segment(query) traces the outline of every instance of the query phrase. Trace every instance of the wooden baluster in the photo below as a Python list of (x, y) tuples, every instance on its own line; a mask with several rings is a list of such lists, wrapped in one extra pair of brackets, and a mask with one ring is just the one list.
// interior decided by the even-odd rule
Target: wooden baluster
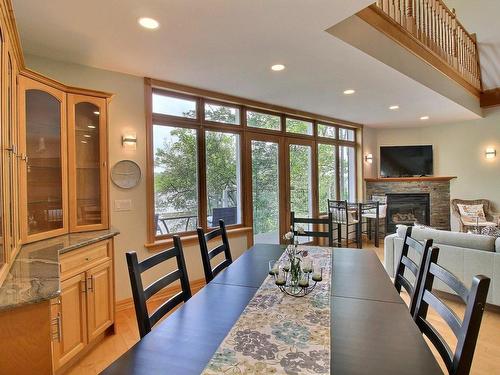
[(480, 62), (480, 56), (478, 50), (477, 38), (476, 34), (472, 34), (472, 35), (474, 42), (474, 49), (475, 63), (476, 69), (475, 86), (481, 91), (483, 90), (481, 77), (482, 77)]
[(407, 29), (412, 35), (416, 35), (416, 25), (415, 10), (413, 4), (413, 0), (408, 0), (406, 6), (406, 18), (405, 16), (406, 21)]
[(390, 1), (392, 0), (383, 0), (383, 9), (386, 14), (390, 15)]
[(455, 9), (453, 9), (452, 14), (451, 22), (452, 34), (452, 46), (453, 54), (452, 52), (453, 58), (453, 65), (457, 70), (458, 68), (458, 36), (456, 28), (456, 18)]

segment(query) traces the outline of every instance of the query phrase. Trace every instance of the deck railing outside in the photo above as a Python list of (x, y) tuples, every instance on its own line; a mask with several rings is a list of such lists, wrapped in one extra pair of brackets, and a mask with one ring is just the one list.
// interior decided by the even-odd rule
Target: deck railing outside
[(452, 67), (464, 79), (476, 89), (481, 91), (481, 75), (476, 38), (474, 34), (469, 34), (457, 19), (455, 11), (448, 8), (442, 0), (377, 0), (376, 5), (380, 10), (435, 53)]

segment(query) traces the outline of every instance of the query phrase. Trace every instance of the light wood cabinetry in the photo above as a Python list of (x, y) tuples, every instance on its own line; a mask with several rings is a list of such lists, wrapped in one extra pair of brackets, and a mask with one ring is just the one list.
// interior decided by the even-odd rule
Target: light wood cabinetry
[(52, 321), (55, 326), (53, 338), (53, 355), (54, 367), (57, 369), (73, 358), (83, 350), (87, 344), (87, 328), (86, 309), (87, 305), (86, 296), (86, 280), (85, 273), (81, 273), (61, 282), (61, 295), (59, 299), (59, 308), (55, 310), (56, 315), (52, 315)]
[(68, 229), (67, 168), (66, 100), (66, 93), (27, 77), (19, 76), (19, 109), (21, 166), (20, 167), (21, 196), (20, 203), (21, 239), (23, 243), (30, 242), (67, 233)]
[(90, 282), (90, 286), (87, 294), (88, 308), (88, 337), (89, 341), (93, 340), (106, 330), (114, 322), (113, 289), (113, 274), (111, 261), (106, 262), (93, 268), (87, 272), (87, 278)]
[(78, 231), (108, 229), (108, 198), (107, 159), (107, 99), (82, 95), (68, 94), (68, 129), (69, 157), (69, 191), (70, 213), (70, 228), (72, 232)]
[(96, 341), (114, 323), (114, 293), (112, 251), (112, 240), (108, 240), (73, 251), (62, 255), (60, 264), (61, 272), (61, 297), (54, 303), (57, 307), (52, 309), (51, 314), (53, 325), (53, 362), (55, 371), (62, 369), (63, 371), (77, 359), (79, 354), (85, 351), (89, 345)]

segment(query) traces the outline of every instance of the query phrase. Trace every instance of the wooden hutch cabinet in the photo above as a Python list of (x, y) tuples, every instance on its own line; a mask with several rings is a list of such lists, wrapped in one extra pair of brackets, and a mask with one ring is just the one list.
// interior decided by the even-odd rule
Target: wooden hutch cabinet
[(67, 93), (31, 78), (20, 76), (19, 81), (21, 153), (21, 166), (20, 171), (21, 185), (21, 241), (26, 243), (67, 233), (107, 229), (109, 225), (108, 201), (107, 154), (107, 112), (108, 98), (79, 94)]
[(21, 373), (62, 374), (107, 333), (113, 332), (115, 304), (114, 295), (114, 237), (118, 232), (110, 228), (107, 137), (108, 107), (112, 95), (104, 92), (71, 87), (26, 69), (10, 0), (0, 0), (0, 328), (4, 334), (0, 335), (0, 350), (5, 357), (23, 359), (14, 361), (0, 361), (0, 373)]

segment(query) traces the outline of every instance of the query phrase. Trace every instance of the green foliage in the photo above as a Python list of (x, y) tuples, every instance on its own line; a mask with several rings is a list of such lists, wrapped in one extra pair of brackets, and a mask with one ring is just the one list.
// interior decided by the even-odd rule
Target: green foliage
[(319, 191), (319, 212), (328, 212), (327, 201), (329, 199), (336, 199), (336, 182), (335, 163), (336, 155), (335, 150), (336, 146), (328, 144), (318, 144), (318, 169)]
[(264, 129), (279, 130), (280, 128), (280, 118), (279, 116), (250, 111), (247, 111), (247, 122), (248, 126), (250, 126)]
[(259, 141), (252, 141), (252, 180), (253, 202), (253, 220), (254, 234), (266, 233), (278, 230), (279, 219), (279, 188), (278, 183), (279, 179), (278, 160), (278, 144)]
[(286, 120), (286, 131), (288, 132), (302, 134), (312, 134), (312, 124), (309, 122), (304, 121), (295, 119), (291, 119), (289, 118), (287, 119)]

